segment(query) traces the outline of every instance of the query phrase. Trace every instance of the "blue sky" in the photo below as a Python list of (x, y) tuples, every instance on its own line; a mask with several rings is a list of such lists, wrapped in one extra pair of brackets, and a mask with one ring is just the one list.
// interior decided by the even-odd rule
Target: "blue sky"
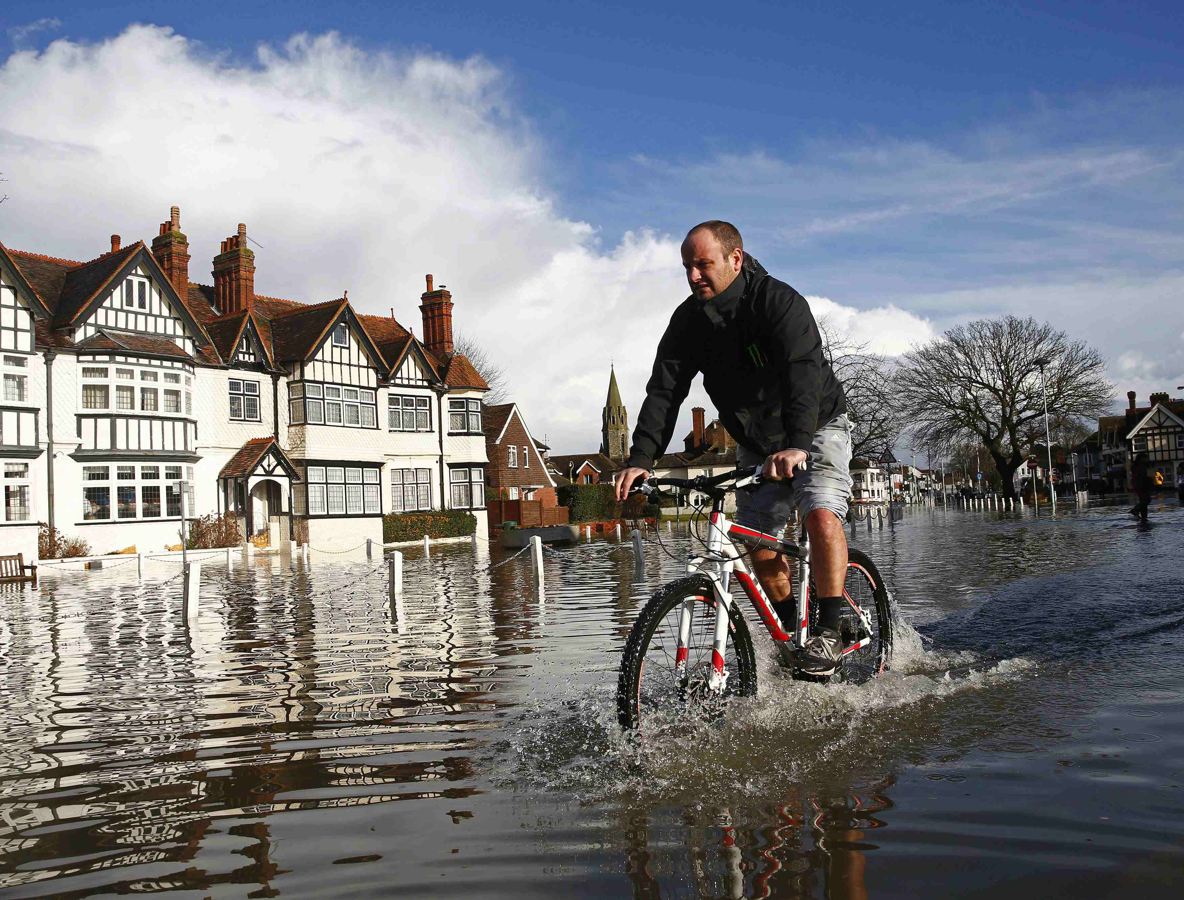
[[(594, 303), (596, 284), (612, 294), (589, 334), (588, 372), (570, 376), (569, 389), (603, 391), (602, 359), (625, 357), (625, 402), (636, 408), (653, 342), (662, 316), (637, 321), (637, 342), (622, 341), (609, 321), (643, 292), (673, 304), (681, 290), (671, 248), (689, 224), (712, 215), (734, 220), (761, 261), (805, 293), (834, 301), (839, 316), (870, 310), (907, 312), (882, 330), (885, 352), (976, 315), (1031, 312), (1102, 348), (1119, 391), (1171, 388), (1184, 383), (1182, 172), (1184, 161), (1184, 16), (1170, 3), (766, 3), (633, 5), (606, 3), (269, 3), (181, 6), (7, 3), (0, 24), (8, 40), (2, 85), (11, 91), (25, 84), (90, 109), (69, 73), (91, 64), (130, 97), (164, 91), (151, 71), (46, 53), (51, 42), (149, 56), (167, 47), (161, 32), (130, 32), (133, 22), (162, 26), (184, 41), (185, 76), (161, 72), (179, 92), (193, 76), (230, 91), (248, 75), (263, 92), (279, 80), (306, 97), (312, 75), (331, 82), (337, 108), (350, 107), (372, 69), (400, 122), (380, 135), (393, 149), (447, 142), (447, 167), (421, 173), (409, 151), (402, 175), (432, 182), (458, 212), (397, 276), (399, 292), (409, 292), (426, 264), (450, 268), (452, 287), (490, 296), (490, 308), (523, 296), (542, 337), (570, 316), (552, 299), (561, 293)], [(100, 121), (75, 122), (11, 100), (0, 104), (0, 145), (9, 198), (0, 238), (17, 246), (49, 240), (49, 220), (38, 226), (31, 181), (20, 162), (64, 143), (112, 154)], [(268, 216), (276, 202), (214, 169), (207, 201), (223, 186), (276, 241), (311, 240), (316, 231)], [(542, 234), (518, 261), (501, 259), (493, 241), (457, 229), (457, 220), (489, 229), (527, 206)], [(295, 277), (276, 250), (275, 289), (306, 297), (328, 289), (317, 275)], [(426, 92), (443, 91), (435, 105), (406, 96), (424, 85), (398, 68), (419, 60), (439, 63)], [(339, 44), (309, 52), (286, 44), (297, 33), (320, 36), (337, 31)], [(336, 128), (359, 133), (341, 146), (348, 155), (378, 137), (345, 119)], [(507, 364), (525, 396), (545, 405), (515, 358)], [(582, 444), (571, 412), (555, 415), (551, 428)], [(373, 288), (360, 303), (414, 317)], [(155, 179), (184, 194), (184, 180), (162, 162)], [(128, 230), (148, 237), (153, 222), (129, 217)], [(470, 320), (489, 333), (498, 329), (484, 311)], [(201, 106), (212, 142), (218, 112)], [(60, 232), (56, 241), (82, 241), (86, 230)], [(276, 178), (293, 164), (270, 154)], [(405, 195), (397, 173), (388, 175), (391, 194)], [(438, 247), (449, 238), (466, 250), (450, 254)], [(323, 176), (349, 179), (351, 169), (338, 167)]]

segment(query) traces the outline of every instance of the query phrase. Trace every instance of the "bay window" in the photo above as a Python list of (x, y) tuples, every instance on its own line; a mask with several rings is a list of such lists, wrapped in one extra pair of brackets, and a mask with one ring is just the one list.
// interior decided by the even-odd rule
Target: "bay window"
[(453, 434), (482, 434), (481, 415), (481, 401), (476, 399), (449, 399), (449, 432)]
[(306, 467), (304, 485), (298, 485), (295, 494), (297, 513), (312, 516), (349, 516), (380, 515), (382, 511), (379, 487), (381, 470), (376, 466), (355, 466), (343, 465), (310, 465)]
[(449, 471), (450, 481), (451, 508), (485, 508), (484, 479), (484, 471), (482, 467), (477, 466), (453, 467)]
[(308, 382), (299, 382), (289, 385), (291, 424), (320, 424), (356, 428), (377, 428), (377, 395), (375, 390), (336, 384)]

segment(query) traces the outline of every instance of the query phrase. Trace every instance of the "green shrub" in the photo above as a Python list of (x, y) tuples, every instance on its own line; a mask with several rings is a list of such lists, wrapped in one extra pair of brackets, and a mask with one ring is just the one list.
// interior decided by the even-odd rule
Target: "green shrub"
[(558, 502), (570, 509), (570, 521), (578, 522), (612, 520), (620, 516), (620, 508), (615, 499), (613, 486), (609, 484), (573, 484), (560, 486), (557, 490)]
[(660, 514), (658, 507), (643, 494), (633, 494), (623, 504), (616, 501), (614, 487), (610, 484), (573, 484), (560, 486), (557, 490), (559, 503), (570, 508), (570, 522), (609, 521), (621, 518), (633, 519), (648, 518), (658, 518)]
[(227, 513), (220, 516), (212, 514), (192, 519), (188, 523), (188, 532), (187, 549), (192, 550), (237, 547), (244, 541), (239, 526), (238, 519), (233, 513)]
[(56, 529), (51, 529), (47, 523), (40, 523), (38, 537), (38, 558), (43, 559), (49, 559), (81, 557), (90, 555), (90, 548), (88, 543), (80, 537), (66, 538)]
[(383, 517), (383, 542), (413, 541), (421, 539), (426, 535), (431, 538), (460, 537), (475, 534), (477, 521), (474, 515), (464, 510), (441, 510), (441, 511), (388, 514)]

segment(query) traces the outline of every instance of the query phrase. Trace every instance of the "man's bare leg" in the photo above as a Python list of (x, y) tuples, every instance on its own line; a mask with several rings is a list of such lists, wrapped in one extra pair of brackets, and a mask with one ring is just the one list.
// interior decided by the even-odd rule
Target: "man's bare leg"
[(751, 556), (755, 573), (765, 593), (771, 602), (775, 604), (787, 600), (791, 595), (791, 582), (788, 563), (784, 555), (769, 550), (754, 549)]
[(819, 597), (831, 597), (842, 596), (844, 588), (848, 558), (848, 546), (842, 522), (835, 513), (827, 509), (820, 508), (811, 511), (806, 518), (806, 530), (810, 539), (810, 562)]

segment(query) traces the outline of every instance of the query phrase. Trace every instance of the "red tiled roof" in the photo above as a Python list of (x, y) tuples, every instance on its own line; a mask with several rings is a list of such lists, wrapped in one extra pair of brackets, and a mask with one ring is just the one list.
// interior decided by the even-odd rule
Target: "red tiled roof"
[(451, 357), (443, 380), (449, 387), (488, 390), (489, 386), (485, 380), (466, 357), (456, 354)]
[(164, 357), (190, 360), (194, 358), (171, 340), (100, 329), (93, 335), (75, 345), (81, 351), (103, 351), (144, 353)]
[(221, 359), (227, 361), (231, 360), (247, 320), (247, 314), (244, 310), (205, 322), (205, 327), (208, 334)]
[(277, 361), (286, 362), (304, 359), (324, 335), (327, 329), (349, 303), (344, 298), (313, 305), (301, 306), (270, 320), (274, 355)]
[(514, 408), (513, 402), (499, 405), (485, 406), (482, 411), (482, 418), (483, 430), (488, 440), (495, 441), (505, 426)]
[(273, 445), (279, 449), (273, 436), (250, 439), (228, 460), (219, 473), (219, 478), (243, 477), (248, 476), (254, 471), (263, 457)]
[(92, 261), (70, 269), (66, 274), (60, 295), (56, 299), (55, 322), (64, 325), (72, 323), (91, 300), (107, 286), (118, 271), (133, 255), (143, 248), (143, 242), (137, 242), (117, 251), (103, 255)]

